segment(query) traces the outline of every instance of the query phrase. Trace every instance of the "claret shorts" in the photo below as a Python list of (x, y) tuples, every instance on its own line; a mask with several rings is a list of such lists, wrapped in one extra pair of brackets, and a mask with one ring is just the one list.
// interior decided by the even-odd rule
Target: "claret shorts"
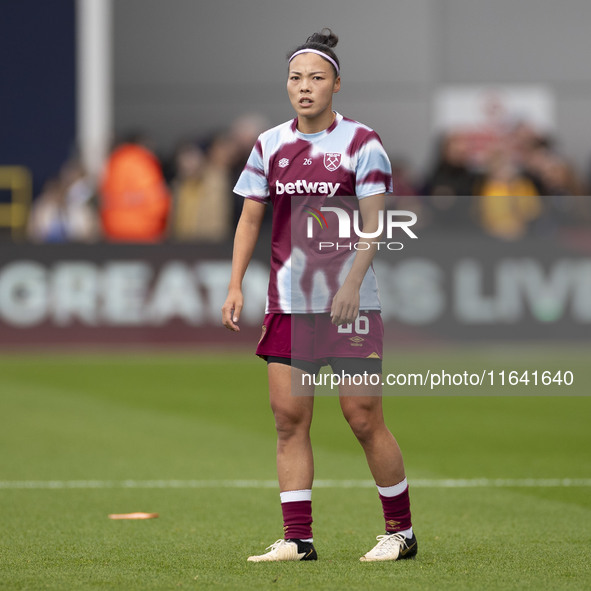
[(261, 337), (256, 350), (256, 354), (269, 362), (285, 363), (316, 374), (323, 365), (330, 365), (335, 372), (346, 369), (356, 372), (381, 373), (381, 363), (383, 355), (383, 325), (380, 312), (376, 310), (360, 311), (355, 322), (349, 325), (337, 326), (332, 324), (329, 313), (313, 314), (291, 314), (270, 313), (265, 316)]

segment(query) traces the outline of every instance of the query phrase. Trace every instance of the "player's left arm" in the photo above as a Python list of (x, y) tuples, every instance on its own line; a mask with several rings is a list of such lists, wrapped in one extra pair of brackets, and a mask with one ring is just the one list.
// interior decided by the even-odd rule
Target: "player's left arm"
[[(367, 248), (363, 246), (357, 248), (353, 264), (343, 284), (334, 296), (331, 308), (331, 320), (333, 324), (338, 325), (353, 323), (359, 312), (361, 284), (372, 262), (378, 247), (377, 243), (379, 237), (369, 239), (359, 238), (358, 245), (368, 244)], [(385, 196), (381, 194), (366, 197), (359, 200), (359, 209), (363, 224), (363, 233), (375, 233), (379, 227), (379, 216), (385, 205)]]

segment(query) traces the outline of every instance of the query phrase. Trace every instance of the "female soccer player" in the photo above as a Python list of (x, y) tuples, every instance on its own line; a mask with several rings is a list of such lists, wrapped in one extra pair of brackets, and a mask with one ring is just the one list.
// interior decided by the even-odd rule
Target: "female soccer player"
[[(263, 331), (256, 353), (267, 361), (270, 398), (277, 434), (277, 466), (285, 536), (272, 545), (265, 554), (248, 557), (249, 561), (317, 560), (312, 534), (311, 491), (313, 480), (313, 460), (310, 434), (315, 386), (303, 377), (316, 376), (321, 366), (329, 364), (334, 372), (379, 377), (360, 386), (344, 380), (339, 388), (340, 404), (344, 415), (363, 448), (383, 506), (386, 534), (377, 537), (379, 543), (359, 560), (380, 561), (414, 557), (418, 545), (412, 530), (408, 489), (400, 448), (383, 421), (381, 390), (381, 366), (383, 331), (375, 277), (371, 263), (377, 247), (370, 237), (378, 236), (385, 194), (392, 191), (390, 162), (375, 131), (332, 110), (332, 99), (341, 88), (340, 63), (332, 48), (339, 42), (330, 29), (322, 29), (288, 55), (288, 95), (297, 117), (260, 135), (234, 191), (245, 198), (243, 211), (236, 229), (231, 277), (227, 298), (222, 309), (223, 324), (236, 332), (243, 304), (242, 282), (260, 231), (266, 205), (273, 205), (271, 271)], [(341, 239), (341, 220), (353, 219), (360, 213), (363, 230), (359, 239), (347, 244), (313, 238), (314, 223), (340, 229), (337, 241)], [(298, 383), (297, 395), (291, 388)]]

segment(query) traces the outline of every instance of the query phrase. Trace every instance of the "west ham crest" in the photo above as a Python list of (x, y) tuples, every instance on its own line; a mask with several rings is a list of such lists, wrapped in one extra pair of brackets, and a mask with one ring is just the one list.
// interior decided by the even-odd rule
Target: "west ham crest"
[(324, 165), (327, 170), (332, 172), (339, 168), (341, 164), (341, 153), (324, 153)]

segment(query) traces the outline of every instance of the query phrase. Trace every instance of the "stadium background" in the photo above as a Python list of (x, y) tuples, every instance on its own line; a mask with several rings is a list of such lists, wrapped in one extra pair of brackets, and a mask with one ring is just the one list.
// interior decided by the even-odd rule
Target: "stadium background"
[[(559, 9), (552, 0), (524, 0), (517, 4), (504, 0), (493, 3), (459, 0), (375, 1), (363, 4), (345, 1), (257, 2), (247, 5), (228, 1), (210, 2), (175, 0), (169, 11), (157, 0), (112, 2), (112, 26), (110, 32), (112, 59), (113, 131), (121, 133), (140, 127), (154, 135), (160, 149), (166, 151), (189, 132), (207, 133), (226, 126), (244, 112), (261, 112), (273, 123), (292, 116), (284, 94), (285, 53), (310, 31), (329, 23), (342, 37), (340, 52), (347, 89), (338, 98), (339, 108), (379, 130), (390, 152), (407, 156), (415, 168), (425, 167), (432, 154), (432, 108), (435, 91), (444, 85), (486, 84), (548, 85), (556, 97), (557, 135), (568, 156), (586, 171), (589, 161), (591, 85), (584, 58), (591, 50), (586, 24), (591, 17), (591, 7), (583, 0), (568, 0)], [(42, 142), (45, 159), (57, 169), (72, 147), (76, 114), (74, 107), (75, 33), (74, 0), (60, 2), (51, 7), (34, 0), (4, 3), (2, 40), (4, 53), (17, 58), (7, 61), (2, 97), (12, 110), (2, 142), (2, 162), (27, 161), (20, 143), (30, 152)], [(50, 150), (43, 136), (24, 136), (35, 129), (51, 130), (51, 136), (61, 138), (58, 147)], [(40, 184), (50, 172), (47, 166), (34, 176)]]
[[(304, 574), (284, 568), (253, 573), (242, 568), (243, 555), (271, 540), (277, 520), (272, 421), (266, 406), (264, 371), (251, 354), (259, 332), (268, 258), (263, 239), (245, 283), (248, 302), (240, 338), (218, 327), (230, 261), (231, 239), (151, 244), (113, 244), (100, 238), (41, 245), (26, 237), (27, 194), (38, 200), (46, 183), (80, 149), (92, 183), (114, 140), (134, 131), (145, 133), (166, 168), (179, 142), (225, 132), (240, 117), (253, 114), (273, 125), (292, 117), (284, 91), (285, 53), (323, 25), (339, 33), (344, 86), (334, 105), (341, 112), (377, 129), (389, 153), (418, 177), (430, 168), (441, 130), (436, 125), (437, 100), (443, 89), (466, 87), (537, 89), (549, 101), (548, 132), (586, 187), (591, 149), (591, 78), (589, 71), (591, 5), (583, 0), (474, 1), (468, 0), (250, 2), (171, 0), (61, 1), (7, 0), (1, 4), (0, 42), (4, 63), (1, 101), (6, 115), (0, 140), (0, 403), (2, 407), (0, 499), (6, 518), (0, 579), (5, 589), (46, 588), (109, 588), (236, 587), (386, 588), (395, 581), (419, 588), (524, 588), (584, 588), (589, 581), (589, 417), (591, 290), (591, 243), (586, 195), (545, 195), (546, 214), (528, 235), (505, 241), (448, 217), (418, 226), (419, 241), (405, 240), (404, 258), (381, 257), (377, 263), (387, 318), (389, 370), (396, 371), (575, 371), (575, 388), (561, 385), (442, 389), (443, 398), (418, 398), (421, 389), (389, 390), (385, 408), (405, 449), (410, 478), (417, 480), (415, 511), (425, 543), (424, 562), (391, 572), (358, 573), (349, 567), (351, 546), (376, 534), (375, 510), (359, 450), (329, 401), (319, 401), (315, 430), (318, 478), (326, 480), (316, 493), (318, 527), (332, 561)], [(162, 516), (147, 528), (112, 529), (106, 513), (157, 509)], [(104, 66), (103, 84), (90, 99), (86, 67), (90, 63)], [(81, 59), (92, 31), (103, 36), (102, 55)], [(547, 557), (548, 521), (566, 549)], [(226, 561), (220, 560), (229, 529), (241, 532)], [(403, 203), (427, 219), (431, 210), (418, 198)], [(465, 196), (453, 210), (472, 207), (477, 198)], [(504, 569), (488, 557), (504, 552)], [(344, 525), (338, 506), (355, 518)], [(238, 507), (239, 517), (226, 515), (228, 505)], [(23, 210), (7, 205), (22, 198)], [(441, 536), (451, 535), (453, 551)]]

